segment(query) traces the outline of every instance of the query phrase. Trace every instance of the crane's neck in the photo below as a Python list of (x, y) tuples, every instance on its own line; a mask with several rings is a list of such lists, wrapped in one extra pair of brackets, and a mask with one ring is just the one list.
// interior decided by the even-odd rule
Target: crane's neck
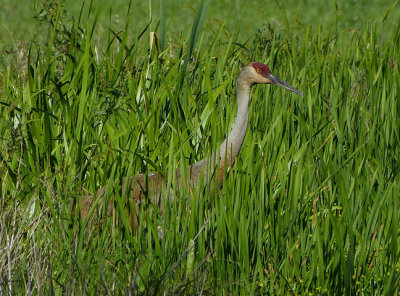
[[(218, 187), (222, 185), (224, 175), (230, 168), (233, 164), (240, 150), (245, 137), (248, 123), (249, 113), (249, 104), (251, 84), (244, 79), (242, 79), (240, 73), (237, 82), (237, 114), (235, 122), (230, 132), (218, 150), (213, 154), (189, 167), (191, 179), (195, 184), (199, 181), (202, 175), (204, 175), (204, 180), (209, 181), (209, 177), (215, 175)], [(214, 186), (211, 187), (215, 189)]]
[(237, 112), (236, 119), (232, 128), (230, 132), (227, 137), (221, 145), (219, 150), (220, 152), (220, 166), (224, 166), (227, 171), (230, 168), (238, 154), (241, 148), (244, 139), (246, 134), (248, 124), (249, 112), (249, 105), (250, 93), (251, 85), (242, 80), (239, 75), (237, 83)]

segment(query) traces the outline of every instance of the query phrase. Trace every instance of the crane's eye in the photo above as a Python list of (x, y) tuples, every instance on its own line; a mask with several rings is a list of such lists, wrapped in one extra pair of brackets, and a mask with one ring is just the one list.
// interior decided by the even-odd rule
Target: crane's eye
[(261, 69), (258, 68), (256, 71), (258, 72), (256, 73), (261, 73)]

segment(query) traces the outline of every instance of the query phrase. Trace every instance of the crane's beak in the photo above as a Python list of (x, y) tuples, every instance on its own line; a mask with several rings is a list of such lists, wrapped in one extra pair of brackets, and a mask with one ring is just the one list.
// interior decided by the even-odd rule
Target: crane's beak
[(269, 73), (268, 78), (271, 82), (270, 83), (284, 88), (290, 91), (294, 92), (299, 95), (302, 96), (303, 96), (303, 93), (302, 93), (298, 90), (287, 83), (279, 78), (272, 74), (270, 74)]

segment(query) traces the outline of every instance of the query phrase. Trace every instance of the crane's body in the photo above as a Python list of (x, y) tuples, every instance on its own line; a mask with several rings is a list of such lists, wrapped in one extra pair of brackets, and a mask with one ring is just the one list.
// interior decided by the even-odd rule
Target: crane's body
[[(247, 131), (249, 116), (249, 107), (251, 87), (256, 84), (274, 84), (301, 95), (304, 95), (296, 89), (272, 74), (267, 66), (261, 63), (253, 62), (245, 66), (239, 74), (237, 80), (237, 114), (235, 122), (230, 132), (217, 151), (208, 157), (194, 164), (187, 167), (187, 176), (188, 180), (182, 180), (182, 175), (178, 170), (176, 173), (178, 186), (197, 186), (202, 175), (205, 182), (210, 181), (211, 176), (216, 178), (215, 183), (219, 188), (222, 184), (225, 176), (233, 164), (240, 150)], [(128, 190), (126, 195), (137, 203), (142, 201), (147, 197), (154, 203), (159, 203), (162, 212), (163, 210), (162, 194), (170, 191), (169, 197), (173, 197), (172, 189), (166, 188), (166, 181), (159, 173), (151, 173), (146, 176), (142, 174), (127, 178), (124, 180), (122, 188)], [(91, 204), (85, 199), (81, 204), (81, 213), (87, 213)], [(103, 195), (104, 188), (100, 191)]]

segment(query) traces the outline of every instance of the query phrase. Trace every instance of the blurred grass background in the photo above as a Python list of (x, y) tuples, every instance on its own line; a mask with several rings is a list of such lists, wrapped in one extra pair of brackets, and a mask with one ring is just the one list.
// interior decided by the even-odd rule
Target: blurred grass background
[[(338, 34), (348, 35), (353, 31), (362, 31), (368, 22), (372, 23), (383, 20), (388, 10), (394, 2), (390, 0), (366, 1), (327, 1), (309, 0), (301, 1), (291, 0), (287, 1), (237, 0), (222, 0), (212, 2), (208, 12), (204, 30), (205, 34), (214, 34), (223, 23), (229, 33), (238, 32), (238, 42), (244, 42), (266, 24), (270, 23), (277, 30), (281, 32), (288, 30), (301, 30), (308, 26), (312, 27), (315, 32), (321, 26)], [(116, 31), (124, 29), (126, 20), (130, 20), (130, 30), (136, 36), (149, 22), (150, 12), (153, 19), (150, 29), (154, 31), (161, 14), (161, 1), (134, 1), (132, 7), (127, 17), (127, 8), (129, 1), (115, 1), (99, 0), (93, 2), (93, 10), (100, 12), (98, 30), (104, 32), (110, 26)], [(18, 1), (2, 0), (2, 8), (0, 12), (0, 48), (9, 48), (14, 46), (16, 41), (29, 42), (37, 36), (43, 36), (43, 29), (35, 19), (35, 1), (29, 0)], [(170, 1), (166, 6), (166, 27), (169, 40), (176, 41), (181, 34), (188, 34), (194, 17), (198, 1), (190, 0)], [(400, 14), (399, 4), (395, 6), (385, 21), (384, 36), (395, 26)], [(83, 1), (78, 0), (65, 1), (65, 10), (70, 18), (79, 16)]]
[[(400, 242), (400, 180), (400, 103), (399, 98), (400, 18), (398, 1), (288, 1), (283, 3), (276, 1), (187, 1), (178, 5), (165, 1), (165, 14), (160, 9), (162, 1), (152, 2), (151, 17), (147, 1), (117, 2), (110, 4), (100, 1), (82, 3), (78, 1), (38, 1), (25, 4), (1, 1), (0, 118), (0, 294), (137, 295), (393, 295), (399, 294)], [(187, 188), (178, 188), (173, 168), (182, 168), (207, 156), (219, 146), (235, 119), (235, 80), (242, 66), (253, 60), (267, 63), (274, 73), (305, 93), (302, 98), (270, 86), (256, 86), (252, 93), (249, 128), (240, 155), (220, 191), (212, 196), (208, 186), (188, 199)], [(160, 217), (157, 207), (145, 203), (140, 207), (138, 230), (133, 232), (131, 219), (134, 209), (121, 190), (122, 177), (156, 170), (168, 173), (168, 181), (177, 193), (176, 201)], [(97, 198), (91, 220), (82, 219), (70, 206), (72, 202), (94, 194), (106, 184), (105, 200), (115, 197), (112, 212), (108, 213)], [(166, 235), (160, 240), (156, 229), (161, 224)], [(150, 42), (150, 31), (156, 31), (154, 43)]]

